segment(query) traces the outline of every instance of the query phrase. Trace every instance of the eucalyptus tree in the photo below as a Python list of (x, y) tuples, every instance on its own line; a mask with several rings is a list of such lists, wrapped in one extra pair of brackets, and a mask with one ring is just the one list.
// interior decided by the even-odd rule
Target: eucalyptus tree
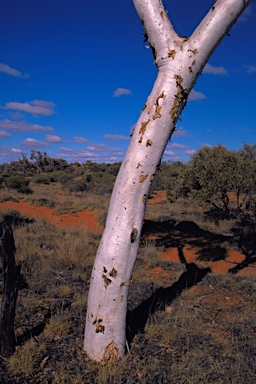
[(156, 80), (142, 112), (134, 128), (130, 144), (116, 180), (111, 199), (105, 229), (97, 253), (92, 273), (87, 308), (84, 348), (88, 355), (95, 361), (102, 361), (112, 358), (118, 358), (124, 355), (126, 340), (126, 313), (129, 284), (138, 250), (144, 215), (149, 192), (166, 146), (171, 136), (175, 130), (175, 126), (182, 110), (186, 104), (189, 94), (202, 70), (213, 52), (248, 5), (251, 0), (217, 0), (196, 29), (190, 37), (180, 37), (175, 31), (168, 17), (161, 0), (132, 0), (145, 31), (145, 36), (150, 43), (158, 71)]

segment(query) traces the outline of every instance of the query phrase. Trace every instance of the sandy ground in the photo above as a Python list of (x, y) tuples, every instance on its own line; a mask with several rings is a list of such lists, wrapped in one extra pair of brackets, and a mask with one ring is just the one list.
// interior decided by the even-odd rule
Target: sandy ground
[[(102, 227), (100, 227), (93, 212), (87, 210), (73, 214), (54, 215), (51, 209), (41, 206), (34, 206), (30, 205), (26, 202), (21, 201), (17, 202), (8, 201), (0, 204), (0, 211), (4, 212), (10, 209), (19, 211), (23, 216), (31, 218), (46, 220), (60, 228), (82, 228), (93, 232), (100, 233), (102, 232)], [(236, 250), (227, 250), (225, 257), (221, 260), (211, 261), (203, 260), (199, 260), (199, 255), (203, 248), (203, 243), (201, 248), (190, 244), (185, 244), (182, 249), (187, 264), (188, 263), (194, 263), (204, 267), (210, 267), (212, 272), (222, 274), (227, 273), (230, 269), (235, 267), (243, 262), (245, 258), (244, 255)], [(162, 254), (163, 259), (168, 261), (169, 260), (176, 263), (181, 263), (177, 247), (167, 246)], [(236, 272), (239, 275), (256, 275), (256, 266), (252, 264)], [(159, 203), (161, 200), (165, 199), (165, 195), (163, 191), (159, 191), (149, 200), (149, 204)], [(160, 274), (164, 271), (159, 267), (156, 267), (155, 274)], [(59, 198), (63, 198), (61, 195)]]

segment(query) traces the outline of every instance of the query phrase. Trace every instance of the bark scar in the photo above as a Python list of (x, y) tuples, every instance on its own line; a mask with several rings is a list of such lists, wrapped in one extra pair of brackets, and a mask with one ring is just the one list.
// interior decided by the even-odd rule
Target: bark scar
[(162, 92), (157, 98), (155, 104), (156, 105), (155, 112), (153, 116), (153, 120), (157, 119), (155, 118), (160, 118), (161, 116), (161, 112), (160, 114), (162, 107), (163, 106), (160, 106), (159, 100), (161, 99), (165, 99), (166, 97), (164, 93), (164, 91), (162, 91)]
[(106, 289), (108, 285), (111, 284), (112, 280), (108, 278), (105, 274), (102, 274), (102, 277), (104, 281), (104, 286)]
[(96, 318), (93, 322), (92, 324), (96, 326), (95, 328), (95, 332), (98, 333), (104, 333), (105, 327), (103, 324), (101, 324), (103, 320), (102, 319), (98, 319), (96, 316)]
[(144, 134), (146, 130), (147, 124), (148, 124), (150, 120), (146, 121), (145, 121), (141, 123), (141, 128), (140, 126), (139, 134), (144, 135)]
[(117, 275), (117, 270), (113, 267), (111, 271), (109, 272), (109, 276), (114, 277), (118, 276)]

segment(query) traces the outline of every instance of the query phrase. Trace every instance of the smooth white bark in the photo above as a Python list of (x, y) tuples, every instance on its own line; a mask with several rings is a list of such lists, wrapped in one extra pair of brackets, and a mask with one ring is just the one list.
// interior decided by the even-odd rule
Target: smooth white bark
[(123, 356), (125, 349), (125, 334), (127, 299), (129, 285), (138, 249), (148, 194), (166, 145), (175, 129), (175, 125), (198, 76), (214, 50), (251, 0), (218, 0), (205, 17), (190, 38), (181, 38), (175, 32), (163, 7), (161, 0), (133, 0), (137, 12), (142, 22), (151, 45), (158, 71), (157, 78), (139, 119), (135, 127), (129, 147), (116, 180), (111, 199), (106, 225), (96, 257), (92, 274), (89, 293), (84, 344), (84, 349), (93, 360), (100, 361)]

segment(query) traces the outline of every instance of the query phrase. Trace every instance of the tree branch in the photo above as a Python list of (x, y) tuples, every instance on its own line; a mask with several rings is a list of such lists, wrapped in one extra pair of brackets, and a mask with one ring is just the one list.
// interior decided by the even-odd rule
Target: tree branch
[(199, 57), (203, 67), (205, 65), (209, 57), (229, 31), (249, 4), (251, 0), (217, 0), (193, 33), (189, 39), (188, 43), (193, 50), (197, 49)]
[(157, 64), (158, 60), (165, 58), (167, 59), (166, 52), (172, 52), (177, 44), (181, 45), (183, 39), (178, 36), (173, 27), (170, 21), (164, 8), (161, 0), (147, 0), (149, 1), (141, 0), (133, 0), (134, 5), (145, 31), (145, 35), (151, 45), (153, 52), (156, 64)]

